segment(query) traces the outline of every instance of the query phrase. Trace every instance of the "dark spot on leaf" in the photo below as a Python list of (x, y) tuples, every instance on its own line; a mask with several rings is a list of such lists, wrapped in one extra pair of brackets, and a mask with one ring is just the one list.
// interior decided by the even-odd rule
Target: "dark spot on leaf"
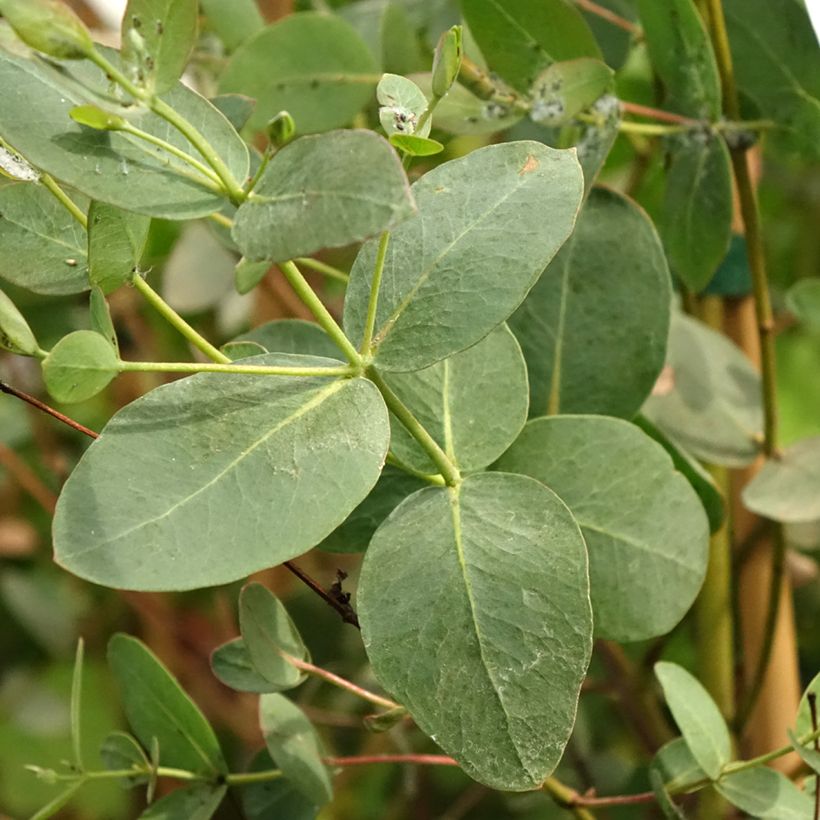
[(135, 29), (140, 29), (142, 25), (142, 22), (140, 18), (136, 16), (132, 16), (132, 27)]
[(157, 20), (155, 24), (156, 29), (156, 33), (160, 36), (164, 34), (164, 27), (161, 21)]
[(310, 84), (311, 89), (315, 90), (319, 88), (319, 82), (317, 79), (313, 79)]

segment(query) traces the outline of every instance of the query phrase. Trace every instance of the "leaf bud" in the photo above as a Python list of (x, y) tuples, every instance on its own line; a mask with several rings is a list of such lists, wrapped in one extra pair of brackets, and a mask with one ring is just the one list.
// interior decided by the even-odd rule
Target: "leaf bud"
[(78, 16), (60, 0), (0, 0), (0, 11), (21, 40), (35, 50), (60, 59), (81, 59), (86, 57), (93, 48), (93, 43), (90, 33)]

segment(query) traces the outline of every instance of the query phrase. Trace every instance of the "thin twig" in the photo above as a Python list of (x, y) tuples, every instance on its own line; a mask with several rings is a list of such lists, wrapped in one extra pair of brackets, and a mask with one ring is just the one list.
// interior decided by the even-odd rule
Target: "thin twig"
[(626, 101), (620, 101), (624, 112), (639, 116), (650, 118), (660, 121), (684, 125), (696, 126), (701, 124), (700, 121), (678, 114), (632, 102)]
[[(807, 697), (811, 718), (812, 728), (813, 732), (817, 733), (818, 729), (817, 698), (815, 692), (808, 692)], [(816, 778), (814, 816), (814, 820), (820, 820), (820, 773)], [(813, 742), (815, 751), (820, 752), (820, 739), (816, 735)]]
[(630, 20), (619, 15), (591, 0), (575, 0), (576, 5), (588, 12), (599, 17), (616, 26), (632, 34), (636, 34), (641, 31), (640, 27)]
[(53, 514), (56, 506), (56, 495), (44, 483), (29, 465), (8, 446), (0, 442), (0, 466), (4, 467), (24, 490), (49, 514)]
[(385, 763), (406, 763), (420, 765), (458, 766), (459, 764), (452, 758), (444, 755), (424, 754), (383, 754), (379, 755), (372, 755), (345, 757), (324, 757), (324, 762), (331, 766), (346, 766), (365, 765)]
[(317, 582), (306, 573), (290, 561), (284, 561), (283, 565), (309, 587), (327, 603), (331, 607), (338, 612), (343, 621), (352, 625), (358, 629), (360, 629), (358, 618), (353, 608), (348, 602), (344, 602), (335, 597), (328, 592)]
[(55, 418), (70, 427), (92, 438), (97, 438), (98, 434), (76, 421), (63, 414), (36, 398), (18, 389), (13, 387), (0, 380), (0, 391), (18, 398), (39, 410)]

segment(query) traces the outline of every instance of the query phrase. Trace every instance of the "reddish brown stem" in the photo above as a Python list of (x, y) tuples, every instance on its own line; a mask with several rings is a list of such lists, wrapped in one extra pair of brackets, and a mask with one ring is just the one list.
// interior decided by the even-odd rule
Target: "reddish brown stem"
[(587, 11), (632, 34), (637, 34), (640, 30), (639, 26), (630, 20), (619, 15), (591, 0), (575, 0), (576, 5)]
[(359, 621), (355, 612), (350, 604), (337, 599), (327, 591), (317, 582), (298, 567), (290, 561), (286, 561), (282, 564), (318, 595), (331, 607), (338, 612), (343, 621), (352, 625), (358, 629), (360, 629)]
[(354, 756), (350, 757), (324, 757), (325, 762), (331, 766), (346, 766), (366, 765), (384, 763), (406, 763), (420, 765), (432, 765), (459, 766), (453, 758), (443, 755), (425, 754), (385, 754), (381, 755)]
[(92, 438), (97, 438), (98, 434), (76, 421), (63, 414), (36, 398), (16, 388), (12, 387), (4, 382), (0, 381), (0, 391), (18, 398), (41, 411), (55, 418), (70, 427)]
[(49, 514), (53, 514), (56, 506), (56, 496), (41, 480), (31, 467), (10, 448), (0, 442), (0, 466), (5, 467), (23, 489), (27, 491), (42, 508)]
[(697, 125), (698, 121), (673, 112), (669, 112), (664, 110), (642, 105), (637, 103), (625, 101), (620, 101), (624, 112), (657, 120), (676, 124), (689, 125)]

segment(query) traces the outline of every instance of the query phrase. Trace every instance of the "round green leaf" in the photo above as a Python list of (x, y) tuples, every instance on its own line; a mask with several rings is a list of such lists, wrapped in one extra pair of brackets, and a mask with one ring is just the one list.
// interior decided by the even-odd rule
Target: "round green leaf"
[(211, 820), (225, 796), (227, 792), (227, 786), (204, 783), (197, 784), (176, 790), (164, 796), (151, 805), (139, 816), (139, 820)]
[(147, 239), (151, 221), (149, 217), (125, 211), (110, 205), (92, 201), (88, 214), (88, 276), (92, 285), (98, 285), (105, 294), (109, 294), (131, 280), (137, 270)]
[(90, 33), (78, 15), (65, 3), (58, 0), (0, 0), (0, 11), (22, 41), (34, 49), (56, 58), (71, 60), (85, 58), (94, 45)]
[(259, 32), (236, 51), (220, 79), (220, 93), (242, 93), (257, 100), (257, 107), (249, 121), (250, 127), (259, 130), (279, 111), (286, 110), (293, 116), (300, 134), (318, 132), (347, 125), (371, 97), (380, 76), (375, 60), (355, 30), (343, 20), (329, 14), (305, 12), (290, 15)]
[[(37, 167), (96, 200), (139, 213), (167, 219), (188, 219), (218, 211), (225, 203), (225, 197), (202, 184), (203, 177), (188, 164), (152, 144), (123, 132), (96, 131), (73, 122), (68, 114), (75, 106), (94, 100), (128, 120), (130, 124), (165, 141), (199, 159), (199, 152), (171, 124), (141, 106), (115, 108), (110, 101), (109, 82), (97, 67), (87, 62), (56, 66), (41, 60), (34, 61), (0, 51), (0, 88), (9, 89), (0, 108), (0, 135)], [(161, 96), (177, 113), (191, 121), (219, 154), (237, 180), (244, 181), (248, 175), (249, 159), (247, 147), (223, 115), (206, 100), (180, 84)], [(106, 57), (118, 63), (117, 53), (103, 48)]]
[[(421, 89), (411, 80), (405, 77), (389, 73), (383, 75), (376, 89), (377, 99), (380, 105), (379, 114), (380, 122), (388, 136), (395, 134), (411, 135), (416, 133), (417, 124), (428, 107), (427, 99)], [(418, 133), (418, 137), (425, 137), (430, 133), (431, 121), (429, 117), (423, 129)]]
[(687, 671), (676, 663), (660, 662), (654, 666), (656, 676), (661, 684), (667, 704), (695, 760), (710, 779), (715, 780), (720, 776), (722, 768), (731, 760), (732, 751), (730, 734), (725, 721), (714, 701), (704, 687)]
[[(143, 769), (148, 768), (150, 764), (144, 751), (135, 738), (125, 732), (113, 731), (106, 737), (100, 749), (100, 756), (106, 768), (110, 770), (124, 770), (136, 767)], [(137, 773), (128, 777), (122, 778), (118, 781), (125, 788), (131, 788), (148, 782), (148, 775)]]
[(752, 511), (771, 519), (787, 523), (809, 522), (820, 519), (820, 437), (812, 437), (794, 443), (775, 456), (768, 459), (762, 468), (744, 488), (742, 496), (744, 504)]
[(267, 351), (260, 345), (254, 342), (228, 342), (220, 347), (221, 352), (225, 353), (232, 361), (236, 361), (253, 356), (264, 354)]
[(241, 294), (248, 293), (259, 284), (271, 268), (271, 263), (266, 260), (253, 262), (243, 257), (237, 264), (234, 271), (234, 282), (237, 292)]
[(297, 706), (280, 694), (265, 694), (260, 697), (259, 706), (260, 725), (269, 754), (275, 763), (283, 771), (283, 776), (293, 784), (303, 796), (318, 804), (323, 805), (332, 799), (332, 788), (329, 773), (323, 762), (321, 742), (312, 724)]
[[(385, 380), (438, 443), (464, 471), (474, 471), (485, 467), (497, 459), (517, 437), (526, 421), (528, 405), (528, 391), (526, 365), (518, 343), (506, 325), (502, 325), (474, 346), (423, 370), (388, 375)], [(437, 473), (437, 469), (421, 447), (397, 419), (391, 417), (391, 450), (401, 461), (422, 472)]]
[(498, 790), (536, 789), (558, 763), (574, 722), (579, 689), (590, 658), (592, 626), (585, 545), (577, 525), (561, 500), (541, 484), (524, 476), (483, 472), (466, 478), (457, 489), (428, 487), (403, 502), (375, 533), (363, 563), (358, 596), (359, 615), (365, 647), (378, 680), (406, 707), (418, 725), (474, 778)]
[(571, 238), (545, 271), (510, 323), (522, 346), (529, 370), (531, 396), (530, 415), (565, 413), (597, 413), (631, 418), (648, 396), (663, 365), (668, 330), (671, 282), (663, 250), (652, 224), (643, 211), (629, 199), (608, 189), (594, 189), (586, 202)]
[(108, 649), (108, 662), (120, 688), (123, 707), (133, 732), (146, 749), (155, 737), (159, 744), (161, 765), (215, 775), (228, 771), (217, 738), (205, 717), (167, 669), (145, 645), (135, 638), (119, 633), (110, 638)]
[(271, 353), (303, 354), (343, 360), (342, 354), (324, 330), (315, 322), (298, 319), (279, 319), (265, 323), (250, 331), (237, 337), (234, 342), (255, 342)]
[(704, 579), (708, 557), (709, 526), (701, 502), (683, 475), (676, 471), (665, 450), (630, 423), (614, 418), (590, 416), (558, 416), (530, 421), (517, 441), (497, 464), (500, 470), (528, 475), (549, 487), (565, 502), (582, 529), (589, 553), (591, 594), (596, 635), (620, 641), (642, 640), (668, 632), (681, 620), (694, 601)]
[(95, 285), (91, 290), (90, 295), (90, 319), (91, 329), (103, 336), (110, 344), (118, 355), (119, 351), (118, 339), (111, 315), (110, 309), (102, 290)]
[(212, 654), (210, 660), (211, 669), (216, 677), (227, 686), (240, 692), (267, 693), (277, 691), (278, 687), (265, 678), (254, 666), (246, 645), (242, 638), (237, 638), (218, 647)]
[[(4, 251), (0, 256), (0, 276), (15, 285), (40, 294), (59, 295), (82, 292), (89, 287), (86, 251), (86, 234), (83, 228), (47, 190), (39, 185), (18, 183), (0, 186), (0, 242)], [(80, 208), (84, 207), (86, 201), (80, 201)]]
[(666, 368), (642, 409), (643, 414), (662, 431), (697, 457), (707, 462), (732, 467), (740, 467), (751, 463), (758, 454), (762, 423), (760, 376), (744, 353), (726, 337), (695, 319), (675, 313), (671, 322)]
[[(306, 797), (285, 777), (269, 781), (249, 784), (242, 787), (240, 793), (243, 809), (248, 820), (315, 820), (319, 810), (318, 800), (311, 800)], [(253, 760), (250, 767), (251, 772), (270, 770), (277, 767), (266, 751), (262, 751)]]
[(119, 373), (120, 365), (116, 351), (108, 340), (95, 331), (81, 330), (72, 333), (60, 340), (42, 362), (43, 375), (48, 392), (58, 401), (66, 403), (80, 402), (90, 398), (103, 390)]
[(808, 820), (814, 812), (814, 800), (805, 793), (800, 791), (785, 775), (765, 766), (759, 766), (752, 769), (731, 774), (721, 779), (714, 787), (724, 798), (750, 816), (767, 820)]
[[(373, 341), (377, 366), (389, 371), (419, 370), (473, 345), (508, 318), (528, 292), (543, 269), (570, 234), (582, 196), (583, 176), (573, 153), (553, 150), (537, 142), (523, 141), (485, 147), (433, 169), (412, 186), (419, 213), (403, 222), (392, 232), (386, 255)], [(351, 339), (362, 337), (378, 243), (374, 240), (363, 245), (354, 264), (345, 298), (344, 326)]]
[(812, 330), (820, 330), (820, 278), (808, 278), (800, 280), (791, 287), (787, 293), (786, 300), (788, 308), (803, 325)]
[(296, 687), (306, 679), (306, 674), (284, 659), (282, 652), (301, 661), (310, 661), (310, 654), (293, 622), (281, 602), (265, 587), (258, 583), (251, 583), (242, 590), (239, 603), (239, 615), (241, 634), (249, 655), (254, 666), (262, 676), (277, 687), (271, 691), (280, 691)]
[(255, 188), (251, 197), (236, 213), (232, 235), (245, 257), (252, 260), (285, 261), (294, 257), (309, 255), (323, 248), (340, 246), (363, 240), (394, 225), (412, 213), (414, 208), (406, 175), (396, 154), (382, 137), (363, 130), (348, 130), (304, 137), (292, 142), (276, 153)]
[(681, 736), (667, 743), (659, 749), (650, 767), (660, 774), (665, 785), (669, 785), (674, 782), (676, 787), (683, 788), (703, 780), (706, 776), (694, 758), (685, 740)]
[(443, 144), (435, 140), (416, 136), (415, 135), (393, 134), (389, 140), (391, 145), (408, 155), (417, 157), (424, 156), (431, 156), (439, 153), (444, 150)]
[[(375, 484), (385, 459), (389, 437), (388, 413), (375, 386), (365, 380), (213, 374), (198, 374), (155, 389), (118, 412), (90, 447), (64, 486), (54, 517), (55, 559), (72, 572), (100, 584), (123, 588), (153, 590), (186, 589), (225, 583), (299, 555), (318, 543), (344, 520)], [(249, 359), (245, 363), (333, 367), (338, 361), (308, 357), (270, 354)]]
[(4, 349), (13, 353), (30, 356), (36, 355), (40, 348), (32, 331), (25, 319), (9, 297), (0, 289), (0, 348)]
[(613, 72), (604, 62), (590, 58), (580, 58), (575, 60), (554, 63), (539, 75), (530, 91), (531, 103), (530, 116), (533, 121), (548, 125), (561, 125), (569, 122), (580, 112), (590, 106), (610, 88), (613, 82)]

